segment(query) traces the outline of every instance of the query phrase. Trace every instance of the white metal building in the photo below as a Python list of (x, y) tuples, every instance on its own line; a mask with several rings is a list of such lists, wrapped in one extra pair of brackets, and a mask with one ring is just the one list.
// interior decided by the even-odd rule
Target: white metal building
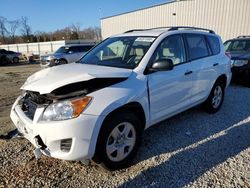
[(66, 45), (75, 44), (87, 44), (91, 43), (92, 44), (97, 42), (93, 40), (61, 40), (59, 41), (40, 42), (30, 43), (26, 43), (12, 44), (0, 45), (0, 49), (4, 49), (13, 51), (17, 52), (21, 52), (23, 54), (29, 54), (42, 55), (50, 53), (54, 53), (56, 50), (62, 46)]
[(101, 27), (103, 39), (115, 34), (121, 33), (133, 29), (141, 29), (158, 27), (169, 26), (192, 26), (208, 28), (213, 30), (220, 35), (224, 41), (228, 39), (236, 37), (240, 35), (250, 35), (250, 0), (179, 0), (170, 2), (121, 14), (104, 18), (101, 19)]

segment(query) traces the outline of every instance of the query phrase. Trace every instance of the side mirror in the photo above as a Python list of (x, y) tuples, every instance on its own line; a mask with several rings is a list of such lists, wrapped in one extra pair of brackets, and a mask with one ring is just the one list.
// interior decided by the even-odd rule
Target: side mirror
[(68, 51), (68, 54), (72, 54), (74, 52), (72, 51)]
[(150, 68), (150, 72), (163, 71), (168, 71), (173, 69), (174, 67), (173, 61), (170, 59), (161, 59), (153, 63), (152, 68)]

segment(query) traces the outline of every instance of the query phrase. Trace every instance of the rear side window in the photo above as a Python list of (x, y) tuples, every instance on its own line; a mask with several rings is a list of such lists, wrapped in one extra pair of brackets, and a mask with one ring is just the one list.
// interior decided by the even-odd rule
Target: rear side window
[(216, 55), (220, 53), (220, 43), (218, 38), (213, 36), (207, 36), (207, 39), (213, 55)]
[(75, 53), (79, 52), (79, 48), (77, 47), (70, 47), (68, 52)]
[(94, 46), (83, 46), (79, 47), (80, 50), (78, 51), (83, 52), (87, 52)]
[(203, 35), (189, 34), (187, 34), (186, 37), (188, 48), (189, 56), (190, 60), (193, 60), (208, 56), (209, 54), (209, 52), (207, 46), (206, 41)]

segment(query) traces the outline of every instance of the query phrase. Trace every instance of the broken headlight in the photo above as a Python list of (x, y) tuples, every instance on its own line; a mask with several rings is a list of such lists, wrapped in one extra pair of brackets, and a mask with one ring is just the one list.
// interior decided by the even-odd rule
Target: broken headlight
[(64, 120), (78, 117), (87, 106), (90, 102), (92, 99), (93, 98), (89, 96), (85, 96), (85, 97), (77, 99), (63, 101), (54, 103), (48, 106), (45, 110), (43, 114), (42, 120), (45, 121), (53, 121)]

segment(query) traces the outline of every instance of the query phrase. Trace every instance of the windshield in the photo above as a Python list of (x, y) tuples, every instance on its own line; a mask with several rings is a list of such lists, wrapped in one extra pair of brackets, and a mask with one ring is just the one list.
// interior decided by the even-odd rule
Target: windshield
[(61, 47), (54, 53), (66, 53), (70, 50), (69, 49), (68, 47)]
[(153, 37), (136, 37), (132, 36), (134, 37), (120, 37), (110, 38), (104, 41), (97, 46), (93, 49), (79, 61), (79, 63), (86, 64), (91, 64), (105, 66), (117, 67), (121, 68), (134, 69), (139, 64), (141, 60), (148, 50), (155, 38)]
[(250, 53), (250, 40), (235, 40), (231, 41), (225, 42), (224, 47), (225, 47), (225, 51), (227, 52), (238, 53)]

